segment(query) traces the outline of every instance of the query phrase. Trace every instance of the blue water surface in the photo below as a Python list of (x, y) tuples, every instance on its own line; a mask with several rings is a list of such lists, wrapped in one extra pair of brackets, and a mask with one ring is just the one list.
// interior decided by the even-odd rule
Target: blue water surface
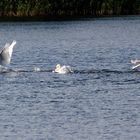
[[(19, 70), (15, 71), (5, 72), (0, 74), (0, 140), (140, 140), (140, 72), (131, 70), (132, 65), (130, 61), (132, 59), (140, 58), (140, 17), (121, 17), (117, 18), (85, 19), (77, 21), (67, 21), (35, 22), (0, 22), (0, 46), (2, 47), (7, 42), (17, 41), (17, 45), (14, 49), (10, 68)], [(74, 73), (70, 74), (57, 74), (51, 72), (57, 63), (73, 66)], [(34, 71), (35, 67), (40, 68), (40, 71)]]

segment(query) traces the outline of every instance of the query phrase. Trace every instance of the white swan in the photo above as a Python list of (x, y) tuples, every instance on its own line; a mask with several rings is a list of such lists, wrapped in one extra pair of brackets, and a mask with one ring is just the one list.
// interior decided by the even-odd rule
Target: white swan
[(135, 69), (139, 67), (140, 65), (140, 60), (136, 59), (135, 60), (131, 60), (131, 63), (135, 65), (135, 66), (132, 67), (132, 69)]
[(12, 56), (14, 46), (16, 45), (16, 41), (13, 41), (11, 44), (7, 43), (5, 45), (0, 52), (0, 65), (6, 65), (10, 64)]
[(73, 71), (71, 67), (69, 66), (64, 66), (66, 65), (61, 66), (60, 64), (57, 64), (55, 70), (53, 72), (57, 73), (62, 74), (72, 73)]

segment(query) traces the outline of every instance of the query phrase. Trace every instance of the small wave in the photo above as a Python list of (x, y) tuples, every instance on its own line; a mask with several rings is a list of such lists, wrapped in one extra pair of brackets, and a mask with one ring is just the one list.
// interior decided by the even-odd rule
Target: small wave
[(116, 74), (114, 73), (118, 74), (129, 73), (134, 73), (135, 71), (130, 70), (126, 71), (114, 70), (105, 69), (99, 70), (91, 69), (93, 70), (75, 70), (74, 73), (87, 74), (101, 73), (113, 73)]
[[(110, 73), (118, 74), (131, 73), (140, 73), (140, 71), (136, 70), (129, 70), (123, 71), (125, 70), (120, 71), (122, 70), (117, 70), (103, 69), (99, 70), (95, 69), (91, 69), (87, 70), (74, 70), (73, 73), (70, 74), (96, 74), (101, 73), (99, 74)], [(24, 72), (22, 73), (26, 72), (24, 73), (29, 72), (47, 72), (49, 73), (54, 71), (51, 69), (42, 69), (38, 67), (33, 67), (32, 69), (28, 69), (14, 68), (7, 68), (3, 67), (5, 68), (0, 68), (0, 73), (6, 73), (13, 72), (17, 73)]]
[(34, 67), (33, 69), (29, 69), (15, 68), (9, 68), (5, 67), (0, 69), (0, 74), (13, 72), (18, 73), (22, 73), (35, 72), (52, 72), (52, 70), (48, 70), (39, 68), (40, 67)]

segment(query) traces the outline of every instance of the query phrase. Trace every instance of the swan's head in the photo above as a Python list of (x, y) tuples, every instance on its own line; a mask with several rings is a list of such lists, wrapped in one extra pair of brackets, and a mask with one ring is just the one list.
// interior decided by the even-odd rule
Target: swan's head
[(55, 66), (55, 70), (51, 72), (59, 72), (61, 68), (61, 66), (62, 65), (58, 64)]
[(58, 63), (56, 66), (56, 69), (60, 69), (61, 67), (60, 63), (59, 65)]

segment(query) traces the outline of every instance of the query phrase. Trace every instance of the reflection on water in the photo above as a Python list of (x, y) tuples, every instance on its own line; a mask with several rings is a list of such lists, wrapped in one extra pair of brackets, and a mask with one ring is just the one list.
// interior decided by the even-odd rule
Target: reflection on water
[[(29, 140), (35, 139), (38, 140), (57, 140), (55, 139), (63, 140), (110, 140), (114, 139), (125, 140), (136, 140), (140, 138), (139, 132), (140, 122), (140, 96), (139, 92), (140, 82), (140, 72), (131, 70), (131, 59), (139, 58), (140, 37), (140, 21), (139, 17), (134, 18), (114, 18), (95, 20), (72, 21), (52, 22), (20, 22), (0, 23), (0, 36), (1, 46), (11, 40), (17, 40), (17, 46), (14, 50), (11, 65), (10, 71), (0, 73), (0, 140), (22, 139)], [(73, 66), (74, 70), (74, 73), (68, 74), (61, 74), (52, 73), (57, 63)]]

